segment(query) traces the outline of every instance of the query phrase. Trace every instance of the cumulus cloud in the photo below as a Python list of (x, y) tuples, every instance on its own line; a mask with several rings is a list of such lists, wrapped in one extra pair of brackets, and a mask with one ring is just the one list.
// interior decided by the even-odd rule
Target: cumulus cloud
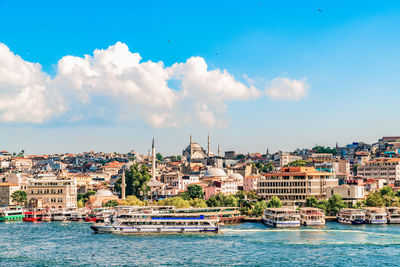
[[(93, 54), (82, 57), (66, 56), (58, 60), (56, 76), (52, 78), (42, 71), (39, 64), (27, 62), (10, 51), (6, 45), (0, 43), (0, 122), (21, 122), (40, 123), (63, 114), (65, 121), (70, 123), (107, 116), (113, 119), (143, 119), (154, 128), (173, 127), (197, 121), (209, 127), (223, 127), (227, 126), (225, 115), (230, 101), (247, 101), (262, 96), (262, 91), (253, 86), (250, 78), (246, 83), (238, 81), (232, 74), (220, 69), (210, 69), (203, 57), (192, 57), (181, 63), (176, 63), (168, 67), (164, 66), (163, 62), (143, 61), (139, 54), (131, 52), (126, 44), (119, 42), (105, 49), (96, 49)], [(299, 99), (307, 94), (308, 87), (304, 80), (291, 80), (287, 78), (275, 78), (265, 92), (272, 98), (283, 99)]]
[(299, 80), (279, 77), (272, 80), (266, 88), (265, 91), (266, 95), (272, 97), (270, 98), (275, 99), (298, 100), (307, 96), (308, 92), (309, 86), (306, 82), (306, 79)]
[(50, 78), (41, 69), (41, 65), (36, 63), (32, 63), (25, 61), (20, 57), (11, 52), (7, 46), (0, 43), (0, 121), (9, 122), (20, 122), (39, 123), (44, 121), (55, 115), (58, 115), (66, 110), (62, 97), (58, 91), (50, 86)]

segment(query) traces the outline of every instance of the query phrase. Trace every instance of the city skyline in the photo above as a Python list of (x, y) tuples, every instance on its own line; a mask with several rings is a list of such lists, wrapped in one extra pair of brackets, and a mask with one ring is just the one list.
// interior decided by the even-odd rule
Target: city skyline
[[(68, 5), (47, 3), (35, 4), (27, 2), (23, 5), (5, 1), (0, 3), (0, 23), (5, 26), (0, 29), (0, 136), (2, 149), (17, 151), (23, 149), (30, 154), (94, 151), (128, 151), (132, 149), (142, 153), (147, 153), (154, 136), (159, 151), (164, 154), (178, 155), (186, 145), (189, 133), (204, 147), (209, 132), (213, 151), (221, 144), (221, 151), (234, 150), (241, 153), (271, 151), (288, 151), (304, 147), (311, 148), (315, 145), (333, 146), (336, 142), (343, 144), (359, 141), (374, 143), (380, 136), (397, 135), (400, 129), (393, 121), (398, 113), (395, 100), (398, 93), (396, 80), (399, 38), (395, 30), (400, 25), (396, 19), (400, 12), (399, 3), (366, 1), (363, 6), (341, 2), (323, 4), (311, 1), (301, 5), (295, 2), (275, 3), (264, 1), (205, 3), (201, 6), (191, 3), (166, 3), (155, 1), (149, 4), (125, 2), (120, 6), (105, 7), (103, 2)], [(66, 19), (74, 13), (74, 20)], [(152, 4), (160, 7), (152, 10)], [(74, 12), (77, 6), (81, 12)]]

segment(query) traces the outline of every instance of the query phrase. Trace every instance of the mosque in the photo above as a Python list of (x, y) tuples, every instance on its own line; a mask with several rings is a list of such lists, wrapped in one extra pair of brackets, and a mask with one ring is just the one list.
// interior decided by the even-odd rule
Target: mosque
[[(190, 142), (188, 146), (183, 150), (182, 154), (184, 159), (189, 162), (196, 161), (202, 161), (215, 156), (211, 151), (210, 148), (210, 135), (208, 135), (208, 147), (207, 151), (200, 146), (197, 142), (193, 142), (191, 133), (190, 136)], [(219, 151), (219, 146), (218, 149)]]

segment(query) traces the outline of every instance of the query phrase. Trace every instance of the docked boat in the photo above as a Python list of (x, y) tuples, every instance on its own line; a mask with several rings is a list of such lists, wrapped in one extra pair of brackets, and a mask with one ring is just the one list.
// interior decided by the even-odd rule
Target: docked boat
[(72, 212), (73, 211), (67, 210), (55, 210), (52, 214), (52, 220), (55, 221), (66, 221), (70, 220)]
[(15, 221), (22, 221), (25, 216), (23, 211), (22, 207), (18, 206), (5, 206), (7, 207), (0, 208), (0, 222)]
[(172, 214), (155, 212), (149, 213), (136, 212), (132, 213), (125, 213), (117, 214), (116, 216), (112, 215), (108, 218), (104, 218), (104, 222), (97, 222), (92, 224), (91, 229), (96, 233), (122, 233), (126, 234), (149, 233), (182, 233), (187, 232), (191, 233), (210, 232), (218, 232), (219, 228), (218, 217), (206, 219), (203, 215), (185, 214)]
[(285, 208), (268, 208), (264, 210), (263, 217), (263, 221), (266, 225), (279, 228), (284, 227), (300, 227), (300, 216), (297, 210), (293, 209)]
[(240, 223), (245, 217), (246, 216), (242, 215), (238, 207), (208, 207), (206, 208), (187, 208), (175, 209), (171, 210), (172, 213), (181, 214), (200, 214), (205, 216), (205, 218), (218, 216), (219, 220), (219, 224), (223, 224)]
[(342, 223), (343, 224), (362, 224), (366, 223), (366, 219), (365, 212), (363, 209), (357, 209), (347, 208), (343, 208), (345, 209), (341, 209), (338, 214), (338, 222)]
[(385, 208), (370, 207), (364, 209), (365, 211), (365, 215), (366, 223), (373, 224), (386, 224), (387, 222), (387, 214)]
[(325, 225), (325, 214), (323, 210), (322, 209), (306, 207), (300, 209), (300, 217), (301, 225), (308, 226), (321, 226)]
[(77, 211), (73, 211), (70, 216), (70, 220), (73, 221), (81, 221), (85, 219), (85, 215), (86, 215), (85, 211), (81, 210), (75, 210)]
[(399, 224), (400, 222), (400, 208), (398, 207), (388, 207), (386, 208), (387, 218), (387, 223), (392, 224)]
[(42, 221), (42, 216), (44, 213), (43, 211), (33, 210), (29, 211), (24, 212), (24, 216), (23, 221), (26, 222), (38, 222)]

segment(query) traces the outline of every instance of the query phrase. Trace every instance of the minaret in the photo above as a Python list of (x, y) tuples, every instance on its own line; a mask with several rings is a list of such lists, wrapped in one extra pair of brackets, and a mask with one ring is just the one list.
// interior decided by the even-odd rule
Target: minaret
[(192, 143), (192, 134), (190, 132), (190, 146)]
[(210, 134), (208, 134), (208, 156), (209, 158), (211, 154), (210, 153)]
[(126, 185), (125, 170), (125, 166), (123, 166), (122, 170), (122, 174), (121, 189), (121, 199), (123, 199), (123, 201), (126, 197)]
[(151, 174), (152, 176), (152, 180), (155, 180), (155, 148), (154, 139), (153, 137), (152, 146), (152, 157), (151, 155), (152, 169)]
[(220, 144), (218, 144), (218, 159), (220, 156)]

